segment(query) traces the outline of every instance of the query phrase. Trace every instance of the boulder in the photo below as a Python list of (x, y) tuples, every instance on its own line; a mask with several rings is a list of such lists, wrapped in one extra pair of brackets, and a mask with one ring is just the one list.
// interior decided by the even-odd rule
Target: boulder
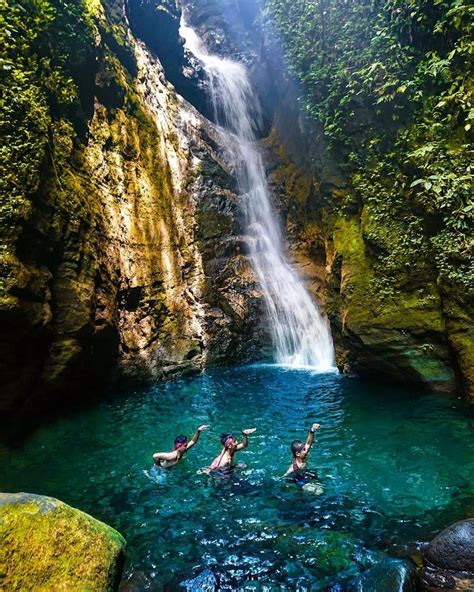
[(453, 590), (474, 590), (474, 519), (467, 519), (453, 524), (440, 533), (423, 551), (423, 556), (425, 567), (423, 574), (423, 581), (426, 587), (431, 588)]
[(33, 590), (40, 592), (69, 591), (91, 591), (98, 592), (116, 590), (120, 578), (126, 543), (124, 538), (114, 529), (84, 513), (56, 499), (27, 493), (6, 494), (1, 492), (0, 502), (0, 590), (17, 591)]
[(216, 577), (214, 573), (208, 568), (207, 568), (199, 574), (199, 575), (192, 579), (182, 582), (181, 586), (183, 586), (187, 592), (214, 592), (218, 590), (218, 582)]
[(387, 559), (382, 561), (358, 576), (345, 582), (335, 585), (330, 588), (329, 592), (416, 592), (418, 577), (415, 567), (411, 562), (397, 559)]
[(454, 523), (439, 534), (423, 551), (423, 557), (427, 563), (433, 566), (454, 571), (474, 572), (474, 519), (469, 519)]

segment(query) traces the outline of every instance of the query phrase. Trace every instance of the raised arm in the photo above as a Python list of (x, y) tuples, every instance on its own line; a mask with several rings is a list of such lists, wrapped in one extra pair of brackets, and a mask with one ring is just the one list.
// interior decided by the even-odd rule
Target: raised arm
[(308, 453), (314, 441), (314, 436), (316, 431), (320, 428), (320, 424), (314, 423), (311, 427), (304, 447), (302, 453), (305, 457)]
[(198, 442), (201, 432), (204, 431), (209, 428), (209, 425), (203, 425), (199, 427), (198, 427), (193, 437), (188, 443), (186, 446), (186, 450), (188, 450), (192, 447)]
[(248, 436), (256, 431), (256, 427), (251, 429), (246, 429), (242, 431), (243, 438), (242, 443), (238, 444), (236, 448), (236, 452), (246, 448), (248, 444)]

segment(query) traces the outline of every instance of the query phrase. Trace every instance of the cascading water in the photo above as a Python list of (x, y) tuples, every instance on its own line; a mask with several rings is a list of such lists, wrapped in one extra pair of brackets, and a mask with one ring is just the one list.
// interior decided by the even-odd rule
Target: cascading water
[(229, 59), (210, 54), (194, 30), (182, 20), (180, 33), (185, 42), (185, 48), (200, 61), (209, 81), (211, 97), (223, 140), (238, 181), (247, 233), (250, 238), (250, 260), (261, 286), (270, 318), (277, 362), (295, 367), (311, 367), (321, 371), (331, 370), (334, 366), (334, 349), (327, 321), (322, 316), (296, 273), (291, 267), (285, 256), (282, 237), (277, 219), (272, 209), (271, 199), (261, 155), (257, 146), (256, 128), (260, 114), (259, 104), (253, 91), (244, 65)]

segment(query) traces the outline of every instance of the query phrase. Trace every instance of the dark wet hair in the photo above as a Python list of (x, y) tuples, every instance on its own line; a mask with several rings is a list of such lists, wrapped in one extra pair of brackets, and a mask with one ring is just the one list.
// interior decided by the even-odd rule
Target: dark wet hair
[(305, 445), (302, 441), (298, 440), (296, 440), (292, 442), (291, 447), (292, 455), (295, 456), (296, 456), (297, 453), (301, 452)]
[(221, 436), (220, 440), (222, 445), (225, 446), (226, 441), (230, 438), (235, 439), (235, 437), (233, 433), (223, 433)]
[(174, 443), (174, 447), (175, 449), (187, 443), (188, 440), (186, 436), (184, 435), (179, 435), (175, 438)]

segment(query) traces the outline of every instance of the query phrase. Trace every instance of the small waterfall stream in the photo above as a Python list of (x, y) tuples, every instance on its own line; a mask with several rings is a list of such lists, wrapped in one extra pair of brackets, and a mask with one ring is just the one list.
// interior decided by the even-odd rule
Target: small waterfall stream
[(186, 47), (201, 63), (209, 81), (210, 91), (216, 118), (220, 126), (220, 131), (238, 182), (247, 234), (250, 238), (250, 260), (263, 292), (269, 316), (278, 363), (295, 367), (311, 367), (321, 371), (327, 371), (334, 367), (334, 349), (327, 320), (323, 318), (297, 274), (290, 265), (285, 254), (283, 239), (277, 218), (272, 208), (271, 197), (260, 152), (256, 141), (256, 130), (260, 115), (260, 108), (243, 64), (209, 53), (197, 33), (182, 20), (180, 31)]

